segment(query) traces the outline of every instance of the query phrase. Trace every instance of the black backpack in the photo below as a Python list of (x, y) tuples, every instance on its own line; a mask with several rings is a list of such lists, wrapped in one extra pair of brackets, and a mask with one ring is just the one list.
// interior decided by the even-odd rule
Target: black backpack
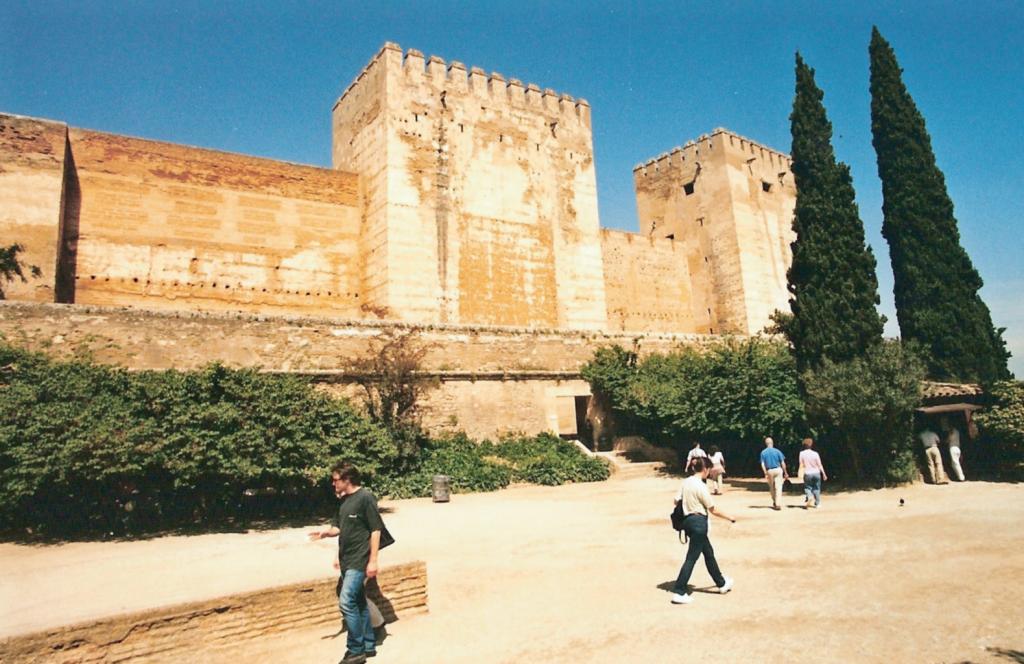
[(686, 516), (684, 513), (681, 503), (676, 503), (673, 511), (670, 516), (671, 523), (674, 530), (676, 530), (681, 543), (688, 541), (688, 536), (685, 531), (684, 525)]

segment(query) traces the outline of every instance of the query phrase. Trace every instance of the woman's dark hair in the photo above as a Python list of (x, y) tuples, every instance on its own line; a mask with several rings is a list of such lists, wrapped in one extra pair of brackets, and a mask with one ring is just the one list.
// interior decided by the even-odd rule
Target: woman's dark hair
[(717, 454), (720, 450), (718, 446), (716, 445), (712, 445), (709, 449), (711, 455)]
[(692, 475), (697, 474), (705, 470), (710, 470), (713, 466), (713, 464), (709, 458), (701, 456), (702, 457), (694, 457), (690, 462), (688, 469), (688, 473)]
[(802, 443), (803, 447), (808, 449), (812, 448), (814, 443), (813, 439), (808, 437), (808, 438), (803, 439)]

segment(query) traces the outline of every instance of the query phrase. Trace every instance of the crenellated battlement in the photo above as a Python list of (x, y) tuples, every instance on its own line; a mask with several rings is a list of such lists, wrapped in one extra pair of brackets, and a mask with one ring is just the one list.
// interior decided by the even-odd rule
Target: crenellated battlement
[(789, 155), (725, 129), (720, 127), (715, 129), (709, 134), (704, 134), (695, 140), (687, 141), (684, 145), (675, 147), (670, 151), (636, 165), (633, 170), (635, 175), (647, 176), (649, 169), (658, 172), (673, 165), (680, 166), (685, 164), (698, 162), (701, 156), (715, 149), (715, 138), (721, 136), (721, 141), (727, 149), (739, 150), (761, 160), (790, 171), (792, 161)]
[(591, 108), (586, 99), (576, 99), (570, 95), (550, 89), (543, 89), (535, 83), (525, 83), (515, 78), (508, 78), (497, 72), (487, 73), (483, 68), (472, 66), (468, 68), (462, 62), (455, 60), (447, 62), (436, 54), (426, 58), (422, 52), (415, 49), (403, 50), (398, 44), (387, 41), (339, 98), (335, 107), (352, 92), (378, 67), (382, 65), (402, 77), (398, 79), (414, 85), (427, 84), (438, 92), (447, 91), (457, 94), (470, 94), (495, 106), (535, 109), (548, 115), (572, 119), (589, 124)]

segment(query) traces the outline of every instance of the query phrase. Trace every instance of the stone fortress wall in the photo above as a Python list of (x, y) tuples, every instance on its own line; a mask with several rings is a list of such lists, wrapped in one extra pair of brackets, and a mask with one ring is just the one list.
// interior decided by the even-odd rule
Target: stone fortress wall
[[(575, 433), (588, 388), (578, 369), (604, 343), (666, 350), (679, 343), (700, 343), (704, 334), (757, 333), (775, 309), (789, 306), (785, 285), (795, 190), (787, 156), (721, 129), (634, 170), (641, 233), (604, 230), (599, 227), (590, 108), (586, 101), (388, 43), (376, 54), (333, 107), (333, 170), (74, 128), (60, 122), (0, 114), (0, 245), (21, 242), (26, 263), (41, 267), (41, 276), (6, 286), (8, 299), (28, 303), (67, 303), (71, 308), (3, 310), (0, 330), (7, 338), (52, 347), (86, 332), (112, 351), (96, 357), (138, 368), (194, 365), (203, 360), (289, 371), (335, 371), (363, 345), (337, 341), (372, 337), (388, 326), (415, 325), (432, 331), (445, 359), (431, 361), (443, 384), (431, 403), (433, 425), (456, 422), (478, 436), (509, 428)], [(295, 317), (316, 319), (319, 333), (292, 333)], [(278, 332), (250, 334), (255, 324), (244, 315), (254, 315)], [(223, 316), (201, 325), (193, 321), (206, 315)], [(310, 355), (320, 344), (331, 353)]]

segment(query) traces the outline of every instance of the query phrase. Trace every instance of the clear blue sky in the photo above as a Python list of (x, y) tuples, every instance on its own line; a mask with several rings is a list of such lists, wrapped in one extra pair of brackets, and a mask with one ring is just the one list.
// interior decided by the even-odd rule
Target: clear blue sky
[(924, 115), (956, 208), (962, 241), (987, 284), (982, 292), (997, 325), (1008, 327), (1015, 374), (1024, 376), (1024, 177), (1024, 2), (675, 2), (671, 3), (519, 2), (350, 3), (346, 2), (67, 2), (7, 0), (0, 16), (0, 111), (62, 120), (72, 125), (318, 165), (330, 164), (330, 110), (333, 102), (385, 40), (588, 99), (592, 105), (600, 209), (603, 226), (636, 230), (636, 216), (631, 179), (632, 165), (721, 126), (788, 152), (795, 50), (815, 68), (835, 130), (834, 143), (839, 158), (851, 165), (868, 239), (878, 257), (883, 312), (890, 320), (886, 333), (897, 335), (887, 248), (881, 234), (881, 197), (870, 133), (867, 45), (873, 23), (894, 46), (910, 91)]

